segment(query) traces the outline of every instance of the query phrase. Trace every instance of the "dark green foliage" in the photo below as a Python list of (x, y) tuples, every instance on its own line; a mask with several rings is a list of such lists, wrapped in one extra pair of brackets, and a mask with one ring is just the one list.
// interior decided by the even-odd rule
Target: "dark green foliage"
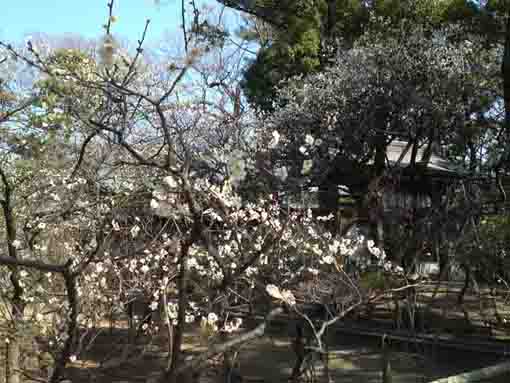
[[(378, 24), (384, 33), (392, 33), (393, 28), (399, 28), (403, 19), (407, 19), (413, 24), (419, 23), (439, 27), (447, 23), (462, 23), (467, 29), (487, 36), (489, 41), (501, 37), (501, 22), (495, 18), (492, 11), (480, 10), (474, 1), (466, 0), (446, 0), (438, 3), (428, 0), (385, 0), (368, 2), (356, 0), (339, 0), (335, 2), (336, 11), (333, 16), (328, 13), (328, 0), (311, 2), (306, 0), (297, 0), (292, 2), (254, 1), (251, 9), (257, 14), (262, 15), (265, 21), (271, 23), (274, 30), (272, 41), (263, 48), (246, 70), (243, 85), (243, 89), (250, 103), (264, 110), (272, 110), (272, 105), (275, 98), (275, 88), (284, 81), (296, 75), (306, 75), (319, 70), (328, 63), (327, 57), (333, 56), (338, 47), (350, 47), (370, 26), (373, 31)], [(256, 38), (257, 33), (248, 27), (244, 27), (241, 34), (252, 41)], [(500, 1), (490, 1), (487, 9), (500, 11), (504, 8)], [(247, 6), (245, 1), (223, 1), (231, 6)], [(380, 17), (386, 18), (384, 23)], [(327, 25), (333, 21), (335, 25)]]

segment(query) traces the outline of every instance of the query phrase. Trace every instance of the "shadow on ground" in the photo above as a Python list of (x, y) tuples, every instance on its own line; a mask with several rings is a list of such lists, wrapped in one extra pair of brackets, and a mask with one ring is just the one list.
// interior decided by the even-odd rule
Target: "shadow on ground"
[[(127, 338), (127, 329), (116, 329), (112, 332), (106, 328), (97, 338), (92, 349), (81, 356), (79, 361), (71, 366), (68, 377), (75, 383), (91, 382), (91, 376), (96, 376), (94, 383), (141, 382), (163, 370), (166, 364), (166, 337), (163, 331), (154, 338), (154, 342), (142, 359), (109, 369), (100, 369), (99, 365), (107, 358), (119, 358), (123, 343)], [(428, 382), (435, 379), (483, 367), (498, 362), (498, 358), (484, 357), (477, 354), (466, 352), (439, 351), (419, 346), (400, 346), (392, 349), (390, 360), (393, 373), (393, 382), (400, 383)], [(245, 382), (272, 383), (288, 381), (295, 360), (291, 347), (291, 333), (282, 325), (269, 328), (268, 335), (245, 346), (241, 350), (239, 360), (240, 370)], [(337, 335), (331, 338), (329, 367), (333, 381), (345, 383), (380, 383), (381, 379), (382, 358), (378, 341), (371, 338), (347, 335)], [(185, 337), (185, 349), (189, 354), (205, 349), (195, 332), (191, 331)], [(209, 373), (204, 377), (203, 383), (218, 382), (220, 370), (218, 366), (210, 369)], [(316, 381), (324, 381), (324, 366), (319, 360), (316, 364), (315, 373)]]

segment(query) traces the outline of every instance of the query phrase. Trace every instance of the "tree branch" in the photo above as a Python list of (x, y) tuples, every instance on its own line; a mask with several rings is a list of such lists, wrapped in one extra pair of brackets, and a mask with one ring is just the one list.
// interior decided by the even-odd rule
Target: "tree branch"
[(95, 131), (88, 135), (82, 144), (78, 160), (72, 172), (70, 177), (73, 178), (75, 177), (79, 169), (80, 168), (84, 158), (87, 145), (88, 145), (97, 134), (97, 131)]
[(11, 266), (24, 267), (38, 270), (44, 272), (61, 273), (65, 271), (67, 265), (60, 265), (50, 264), (38, 261), (30, 260), (25, 260), (13, 258), (12, 257), (0, 256), (0, 265)]
[(240, 335), (235, 338), (225, 342), (211, 346), (208, 350), (200, 355), (193, 358), (176, 371), (175, 376), (179, 376), (188, 370), (195, 371), (199, 370), (207, 361), (209, 359), (214, 356), (225, 352), (237, 346), (255, 339), (264, 335), (267, 325), (274, 317), (283, 313), (284, 312), (283, 308), (279, 307), (270, 311), (262, 323), (257, 326), (253, 329)]
[(64, 278), (67, 294), (67, 300), (69, 304), (70, 310), (67, 323), (67, 338), (63, 349), (56, 363), (56, 365), (50, 380), (50, 383), (57, 383), (63, 375), (67, 363), (73, 351), (78, 333), (78, 325), (79, 303), (78, 293), (76, 283), (76, 277), (70, 270), (70, 263), (62, 273)]

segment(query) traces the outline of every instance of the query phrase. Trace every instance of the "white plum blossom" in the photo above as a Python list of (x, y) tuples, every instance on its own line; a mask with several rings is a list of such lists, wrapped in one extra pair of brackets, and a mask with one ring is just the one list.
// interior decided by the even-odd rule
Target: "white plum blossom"
[(112, 227), (114, 231), (120, 231), (120, 227), (117, 221), (113, 220), (112, 221)]
[(150, 203), (150, 207), (153, 209), (157, 209), (158, 208), (160, 204), (159, 203), (156, 199), (151, 199)]
[(229, 172), (231, 181), (234, 186), (238, 186), (243, 179), (247, 176), (246, 168), (246, 164), (241, 151), (237, 150), (232, 153), (232, 155), (229, 160), (227, 165)]
[(285, 181), (288, 177), (288, 171), (286, 167), (279, 167), (274, 170), (274, 175), (282, 181)]
[(375, 246), (375, 242), (372, 240), (368, 240), (367, 243), (367, 247), (370, 253), (382, 261), (383, 260), (386, 258), (386, 255), (384, 251), (379, 248)]
[(334, 215), (331, 213), (327, 216), (321, 216), (317, 217), (317, 220), (320, 221), (328, 221), (334, 219)]
[(197, 259), (195, 257), (191, 257), (188, 261), (188, 267), (191, 269), (195, 268), (199, 268), (199, 265)]
[(178, 183), (173, 176), (170, 175), (163, 178), (163, 182), (171, 188), (173, 189), (178, 187), (179, 185)]
[(168, 317), (171, 319), (176, 319), (178, 314), (178, 306), (176, 303), (170, 302), (167, 305), (166, 309)]
[(136, 238), (138, 235), (141, 229), (140, 228), (138, 225), (136, 225), (131, 228), (130, 233), (132, 237), (132, 238)]
[(335, 262), (335, 258), (331, 255), (327, 255), (323, 257), (319, 260), (319, 263), (324, 264), (333, 264)]
[(108, 68), (112, 66), (114, 62), (114, 57), (116, 52), (117, 44), (113, 38), (111, 34), (105, 34), (102, 39), (100, 47), (98, 49), (99, 56), (103, 65)]
[(207, 318), (208, 322), (214, 323), (218, 321), (219, 318), (218, 317), (216, 313), (212, 312), (208, 314)]
[(280, 135), (277, 131), (273, 131), (272, 134), (272, 138), (269, 144), (269, 148), (273, 149), (277, 147), (277, 146), (280, 141)]
[(240, 318), (236, 318), (226, 323), (225, 324), (223, 330), (224, 331), (228, 333), (230, 333), (234, 332), (238, 330), (242, 324), (242, 319)]
[(293, 294), (290, 290), (280, 290), (277, 286), (272, 284), (268, 284), (266, 287), (266, 291), (270, 296), (274, 298), (282, 301), (292, 306), (296, 304), (296, 302), (295, 298)]
[(201, 327), (205, 328), (210, 329), (215, 332), (218, 331), (218, 327), (217, 323), (218, 319), (216, 315), (217, 314), (211, 313), (215, 315), (211, 317), (211, 315), (210, 313), (206, 319), (206, 317), (202, 317), (201, 322)]
[(292, 292), (289, 290), (282, 290), (281, 292), (282, 300), (290, 306), (292, 306), (296, 305), (296, 299)]
[(266, 286), (266, 291), (270, 296), (274, 298), (281, 299), (281, 295), (280, 291), (278, 287), (272, 284), (270, 284)]
[(98, 262), (95, 266), (95, 270), (97, 273), (101, 273), (105, 271), (104, 264), (103, 262)]
[(251, 267), (246, 268), (245, 273), (247, 277), (250, 277), (258, 273), (258, 269), (250, 266)]
[(323, 254), (323, 252), (321, 248), (320, 248), (318, 244), (316, 244), (312, 245), (312, 249), (311, 247), (313, 253), (319, 256)]
[(329, 249), (329, 251), (333, 253), (337, 253), (341, 245), (339, 241), (335, 239), (332, 243), (328, 245)]
[(302, 172), (301, 170), (302, 175), (307, 175), (310, 173), (313, 166), (313, 160), (309, 159), (305, 160), (303, 162)]

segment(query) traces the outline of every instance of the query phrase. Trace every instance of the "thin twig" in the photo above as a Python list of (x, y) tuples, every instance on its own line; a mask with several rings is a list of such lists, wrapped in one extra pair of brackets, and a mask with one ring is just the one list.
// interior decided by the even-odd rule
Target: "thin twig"
[(136, 50), (136, 54), (132, 61), (131, 62), (128, 71), (125, 76), (123, 81), (122, 82), (122, 86), (125, 86), (130, 81), (130, 77), (138, 60), (140, 56), (143, 51), (143, 48), (142, 48), (148, 29), (150, 23), (150, 19), (147, 19), (145, 25), (141, 38), (138, 41), (138, 46)]
[(94, 131), (86, 137), (81, 147), (78, 160), (71, 174), (70, 178), (73, 179), (76, 175), (80, 168), (84, 158), (87, 145), (88, 145), (97, 134), (99, 132), (95, 131)]
[(188, 54), (188, 41), (186, 28), (185, 9), (185, 0), (182, 0), (181, 5), (181, 12), (182, 24), (184, 43), (185, 53)]
[(113, 12), (114, 0), (112, 0), (107, 4), (109, 11), (109, 15), (108, 20), (106, 26), (106, 34), (109, 35), (111, 34), (111, 30), (110, 32), (112, 22)]
[(216, 355), (223, 353), (237, 346), (248, 342), (264, 335), (268, 323), (275, 317), (283, 313), (283, 308), (279, 307), (272, 310), (269, 313), (265, 318), (264, 321), (252, 330), (240, 335), (235, 338), (225, 342), (211, 346), (208, 350), (200, 355), (193, 358), (175, 371), (174, 376), (178, 376), (187, 370), (196, 371), (200, 369), (208, 360)]

